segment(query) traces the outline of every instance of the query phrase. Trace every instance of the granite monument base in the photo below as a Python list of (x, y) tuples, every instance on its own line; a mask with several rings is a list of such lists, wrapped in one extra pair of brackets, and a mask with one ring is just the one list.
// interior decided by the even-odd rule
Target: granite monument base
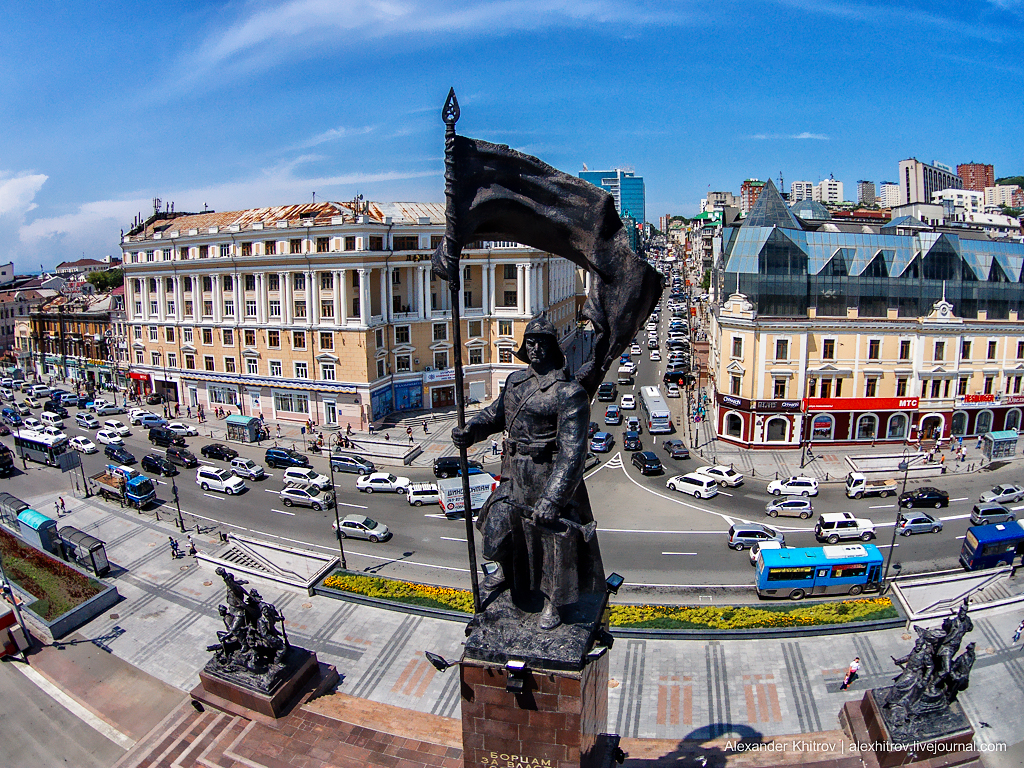
[(902, 733), (896, 737), (882, 706), (888, 687), (875, 690), (869, 690), (859, 702), (846, 702), (840, 713), (840, 724), (860, 748), (860, 754), (866, 768), (892, 768), (896, 766), (914, 766), (918, 768), (952, 768), (957, 765), (966, 768), (981, 768), (980, 755), (973, 748), (974, 731), (958, 702), (952, 702), (948, 713), (942, 717), (920, 723), (911, 738)]
[[(278, 718), (287, 713), (315, 676), (320, 676), (320, 667), (315, 653), (301, 648), (292, 647), (286, 659), (285, 666), (275, 678), (275, 683), (267, 690), (249, 682), (241, 676), (222, 673), (213, 659), (199, 674), (200, 684), (192, 693), (193, 698), (223, 709), (225, 703), (270, 718)], [(204, 693), (212, 695), (216, 700), (204, 698)]]

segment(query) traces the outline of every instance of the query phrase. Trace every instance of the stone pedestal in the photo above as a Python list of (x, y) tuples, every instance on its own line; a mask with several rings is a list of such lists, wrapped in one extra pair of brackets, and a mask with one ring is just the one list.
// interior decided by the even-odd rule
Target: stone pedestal
[(320, 667), (315, 653), (304, 649), (292, 647), (287, 660), (287, 664), (278, 682), (268, 691), (246, 683), (244, 676), (230, 676), (219, 674), (211, 662), (199, 673), (200, 685), (192, 691), (192, 697), (222, 709), (253, 712), (268, 718), (278, 718), (287, 713), (314, 677), (320, 677)]
[(955, 766), (966, 768), (981, 768), (980, 755), (969, 747), (973, 741), (974, 731), (958, 703), (953, 702), (948, 713), (939, 722), (923, 724), (912, 739), (893, 737), (881, 705), (886, 689), (868, 690), (860, 702), (846, 702), (840, 713), (840, 723), (846, 732), (861, 749), (860, 754), (866, 768), (893, 768), (897, 766), (914, 766), (918, 768), (951, 768)]
[(509, 673), (504, 666), (464, 658), (460, 664), (464, 761), (465, 768), (525, 768), (542, 765), (558, 768), (602, 768), (613, 765), (613, 753), (619, 737), (606, 734), (609, 668), (608, 653), (586, 664), (580, 671), (529, 669), (523, 673), (524, 683), (521, 694), (505, 691)]

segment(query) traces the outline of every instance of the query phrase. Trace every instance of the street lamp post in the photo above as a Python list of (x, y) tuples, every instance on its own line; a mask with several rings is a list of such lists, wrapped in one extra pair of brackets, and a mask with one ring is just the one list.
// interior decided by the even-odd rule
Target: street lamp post
[(330, 470), (331, 482), (336, 529), (336, 536), (339, 548), (341, 566), (343, 570), (347, 570), (347, 566), (343, 543), (342, 532), (340, 526), (340, 518), (338, 509), (337, 492), (334, 481), (334, 464), (332, 458), (333, 450), (341, 446), (341, 433), (336, 433), (330, 436), (328, 443), (328, 462)]
[(175, 481), (172, 476), (172, 491), (177, 513), (177, 517), (176, 522), (177, 526), (182, 533), (185, 529), (179, 501), (179, 493)]
[(904, 474), (901, 492), (897, 505), (898, 509), (896, 521), (894, 522), (890, 548), (886, 561), (885, 570), (883, 576), (883, 593), (887, 591), (889, 585), (888, 578), (889, 570), (895, 546), (897, 531), (898, 526), (902, 518), (902, 497), (905, 492), (909, 467), (909, 449), (904, 448), (902, 460), (897, 465), (898, 469), (902, 470)]

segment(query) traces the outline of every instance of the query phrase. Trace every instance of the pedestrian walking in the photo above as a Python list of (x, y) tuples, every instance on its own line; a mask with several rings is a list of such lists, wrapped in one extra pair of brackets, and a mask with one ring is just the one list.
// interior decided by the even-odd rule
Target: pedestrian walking
[(351, 436), (352, 432), (352, 428), (351, 423), (348, 423), (346, 427), (346, 436)]
[(840, 690), (846, 690), (848, 687), (856, 678), (860, 668), (860, 661), (859, 657), (856, 657), (851, 663), (848, 671), (840, 688)]
[(191, 411), (191, 407), (190, 405), (186, 407), (186, 414), (187, 418), (191, 419), (192, 416)]
[(172, 560), (178, 559), (180, 553), (179, 550), (179, 545), (177, 541), (171, 536), (169, 536), (169, 545), (171, 552), (172, 556)]
[(66, 512), (66, 507), (65, 502), (62, 496), (58, 497), (60, 513), (63, 516)]
[(55, 511), (55, 516), (59, 518), (61, 515), (60, 509), (60, 505), (58, 501), (54, 501)]
[(375, 430), (374, 426), (371, 422), (368, 427), (368, 431), (371, 436), (375, 434)]
[(390, 437), (389, 433), (385, 432), (384, 435), (385, 442), (390, 440)]
[(191, 534), (187, 534), (188, 548), (188, 555), (195, 558), (197, 551), (193, 540)]
[(496, 439), (492, 438), (491, 444), (492, 456), (498, 456), (498, 443)]
[(1022, 620), (1016, 629), (1013, 635), (1013, 643), (1019, 642), (1022, 632), (1024, 632), (1024, 620)]
[(280, 425), (278, 424), (276, 428), (276, 437), (279, 441), (282, 437), (282, 431)]
[(414, 442), (413, 435), (413, 431), (411, 426), (408, 426), (406, 431), (409, 441), (410, 445)]
[(423, 430), (424, 434), (428, 434), (428, 425), (426, 420), (424, 420), (423, 425)]
[(175, 418), (180, 418), (180, 403), (176, 402), (175, 405)]

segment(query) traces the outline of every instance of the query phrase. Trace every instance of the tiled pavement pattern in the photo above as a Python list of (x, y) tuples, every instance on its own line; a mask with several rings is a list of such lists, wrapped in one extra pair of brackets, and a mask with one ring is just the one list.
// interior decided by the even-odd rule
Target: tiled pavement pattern
[[(619, 639), (610, 655), (609, 730), (630, 738), (695, 739), (810, 733), (837, 729), (840, 705), (890, 681), (894, 668), (888, 657), (904, 655), (912, 644), (912, 634), (900, 629), (873, 633), (733, 641)], [(172, 526), (99, 502), (75, 500), (65, 521), (107, 542), (109, 560), (121, 568), (113, 579), (125, 600), (78, 632), (98, 647), (183, 693), (198, 684), (198, 672), (209, 658), (205, 648), (219, 626), (216, 610), (224, 589), (212, 571), (184, 559), (171, 561), (166, 543)], [(292, 642), (315, 650), (322, 661), (336, 666), (342, 678), (337, 690), (366, 702), (392, 705), (427, 717), (459, 718), (458, 672), (439, 673), (425, 663), (422, 652), (429, 649), (451, 660), (460, 657), (464, 625), (322, 598), (261, 582), (259, 590), (283, 611)], [(971, 639), (977, 642), (978, 657), (969, 690), (960, 698), (982, 741), (1017, 743), (1024, 733), (1024, 652), (1011, 642), (1012, 631), (1021, 618), (1019, 609), (997, 609), (977, 614)], [(862, 659), (861, 677), (846, 691), (837, 690), (847, 665), (855, 655)], [(53, 499), (42, 496), (25, 500), (45, 507)], [(89, 690), (82, 691), (83, 703), (88, 705)]]

